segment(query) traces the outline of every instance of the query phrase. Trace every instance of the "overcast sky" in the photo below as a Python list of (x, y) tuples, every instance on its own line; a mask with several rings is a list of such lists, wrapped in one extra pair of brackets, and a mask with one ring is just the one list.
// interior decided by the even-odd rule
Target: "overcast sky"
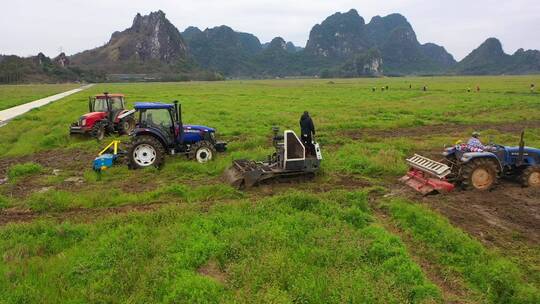
[(277, 36), (301, 46), (305, 46), (311, 27), (337, 11), (345, 12), (354, 7), (368, 23), (372, 16), (402, 13), (412, 25), (421, 43), (432, 42), (442, 45), (459, 61), (488, 37), (496, 37), (500, 39), (506, 52), (513, 53), (519, 48), (540, 49), (540, 0), (513, 0), (509, 1), (493, 0), (362, 0), (287, 0), (155, 0), (149, 1), (135, 0), (0, 0), (2, 15), (0, 19), (0, 54), (34, 55), (41, 51), (49, 56), (55, 56), (62, 50), (69, 55), (107, 43), (112, 32), (129, 27), (136, 13), (147, 14), (152, 11), (163, 10), (170, 21), (182, 31), (191, 24), (202, 29), (225, 24), (236, 30), (255, 34), (264, 43)]

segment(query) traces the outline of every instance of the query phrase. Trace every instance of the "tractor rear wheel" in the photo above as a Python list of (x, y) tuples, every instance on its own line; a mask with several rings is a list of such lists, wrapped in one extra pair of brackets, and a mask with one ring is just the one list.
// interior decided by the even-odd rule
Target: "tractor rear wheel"
[(128, 151), (129, 161), (129, 168), (135, 169), (139, 169), (148, 167), (153, 166), (158, 168), (163, 164), (165, 151), (163, 146), (159, 140), (152, 136), (138, 136), (140, 137), (135, 137), (132, 141)]
[(528, 187), (540, 188), (540, 166), (531, 166), (523, 170), (522, 174), (520, 176), (520, 181), (523, 186)]
[(486, 191), (492, 188), (495, 184), (497, 180), (498, 176), (498, 171), (497, 164), (491, 160), (487, 159), (475, 159), (463, 165), (461, 176), (462, 178), (462, 184), (465, 189), (475, 189), (481, 191)]
[(105, 136), (106, 132), (105, 124), (99, 121), (97, 122), (96, 122), (92, 128), (90, 133), (91, 137), (95, 138), (99, 141), (103, 140)]
[(128, 116), (120, 121), (119, 124), (118, 128), (120, 132), (120, 134), (128, 135), (129, 134), (135, 129), (135, 120), (132, 116)]
[(216, 154), (216, 150), (213, 144), (208, 141), (204, 140), (198, 142), (194, 144), (190, 147), (189, 158), (192, 159), (197, 160), (197, 162), (201, 163), (205, 163), (211, 160), (214, 156)]

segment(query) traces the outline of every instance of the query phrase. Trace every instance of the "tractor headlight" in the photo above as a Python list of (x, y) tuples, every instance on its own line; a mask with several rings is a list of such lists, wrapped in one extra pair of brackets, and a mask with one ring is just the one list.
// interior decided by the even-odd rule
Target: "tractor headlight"
[(81, 126), (85, 126), (86, 124), (86, 119), (82, 119), (81, 122)]
[(214, 141), (215, 137), (215, 132), (211, 132), (210, 135), (211, 139), (213, 139)]

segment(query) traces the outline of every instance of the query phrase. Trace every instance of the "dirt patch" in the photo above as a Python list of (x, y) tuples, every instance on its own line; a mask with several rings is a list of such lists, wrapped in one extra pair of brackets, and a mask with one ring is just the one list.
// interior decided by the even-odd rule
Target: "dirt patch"
[(448, 124), (432, 125), (416, 127), (411, 127), (383, 130), (349, 130), (342, 133), (343, 136), (354, 139), (359, 139), (367, 137), (387, 138), (390, 137), (422, 137), (445, 134), (443, 135), (459, 136), (466, 130), (470, 129), (475, 130), (496, 130), (505, 133), (513, 133), (518, 134), (525, 128), (540, 128), (540, 120), (528, 120), (530, 121), (513, 122), (509, 123), (479, 124)]
[(219, 282), (220, 283), (225, 284), (228, 278), (227, 274), (223, 271), (220, 268), (218, 264), (215, 260), (210, 260), (204, 265), (200, 267), (197, 271), (198, 273), (202, 275), (213, 279)]
[(116, 186), (126, 193), (136, 193), (149, 192), (155, 190), (159, 188), (158, 182), (151, 180), (143, 180), (142, 182), (140, 176), (134, 175), (123, 181)]
[(483, 242), (505, 248), (512, 247), (516, 241), (523, 241), (534, 246), (540, 244), (540, 189), (528, 188), (523, 188), (519, 185), (508, 181), (503, 181), (494, 190), (486, 192), (458, 190), (448, 194), (423, 197), (407, 188), (403, 190), (402, 194), (416, 201), (419, 200), (446, 216), (453, 224), (463, 229)]
[(35, 219), (35, 218), (39, 215), (34, 212), (30, 210), (4, 209), (6, 210), (0, 210), (0, 226), (7, 225), (5, 224), (12, 223), (29, 222)]
[(168, 203), (152, 203), (154, 204), (138, 205), (130, 205), (106, 208), (74, 208), (61, 212), (48, 212), (43, 214), (27, 209), (12, 208), (3, 210), (0, 210), (0, 227), (9, 223), (14, 223), (29, 222), (39, 218), (48, 219), (52, 219), (61, 222), (68, 220), (76, 220), (84, 222), (90, 222), (108, 215), (121, 214), (132, 212), (145, 212), (154, 211)]
[(23, 179), (14, 183), (8, 183), (4, 185), (0, 189), (0, 193), (6, 196), (19, 199), (22, 199), (29, 195), (29, 194), (38, 192), (43, 190), (44, 191), (46, 187), (42, 184), (41, 179), (43, 175), (39, 174), (41, 175), (37, 175), (23, 178)]
[(0, 176), (5, 176), (9, 167), (10, 167), (16, 164), (31, 162), (37, 163), (47, 168), (53, 169), (70, 170), (81, 171), (90, 167), (96, 155), (90, 152), (78, 149), (57, 149), (55, 150), (43, 151), (28, 155), (23, 156), (2, 158), (0, 162)]
[(323, 181), (320, 177), (310, 178), (299, 178), (284, 180), (271, 180), (267, 182), (249, 189), (245, 190), (246, 193), (255, 198), (259, 197), (260, 198), (281, 194), (291, 189), (296, 189), (300, 191), (305, 191), (313, 193), (319, 193), (342, 189), (351, 191), (373, 186), (371, 182), (363, 178), (350, 175), (335, 175)]

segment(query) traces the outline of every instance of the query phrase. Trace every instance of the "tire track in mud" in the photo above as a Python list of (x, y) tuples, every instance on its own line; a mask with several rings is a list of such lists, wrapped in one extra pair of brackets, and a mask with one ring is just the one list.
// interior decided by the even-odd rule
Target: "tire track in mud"
[(503, 180), (492, 191), (456, 190), (451, 193), (432, 196), (423, 196), (404, 186), (393, 186), (391, 193), (397, 197), (402, 197), (419, 203), (448, 219), (451, 225), (462, 230), (488, 248), (494, 250), (507, 257), (524, 271), (529, 279), (536, 284), (540, 283), (540, 231), (540, 189), (524, 188), (518, 184)]
[(369, 203), (377, 222), (386, 230), (392, 234), (400, 238), (413, 261), (420, 267), (427, 278), (441, 290), (444, 303), (476, 303), (473, 294), (460, 279), (460, 275), (454, 273), (450, 276), (441, 266), (431, 261), (429, 256), (422, 247), (392, 221), (391, 217), (379, 204), (380, 199), (382, 199), (382, 195), (371, 195), (369, 199)]

